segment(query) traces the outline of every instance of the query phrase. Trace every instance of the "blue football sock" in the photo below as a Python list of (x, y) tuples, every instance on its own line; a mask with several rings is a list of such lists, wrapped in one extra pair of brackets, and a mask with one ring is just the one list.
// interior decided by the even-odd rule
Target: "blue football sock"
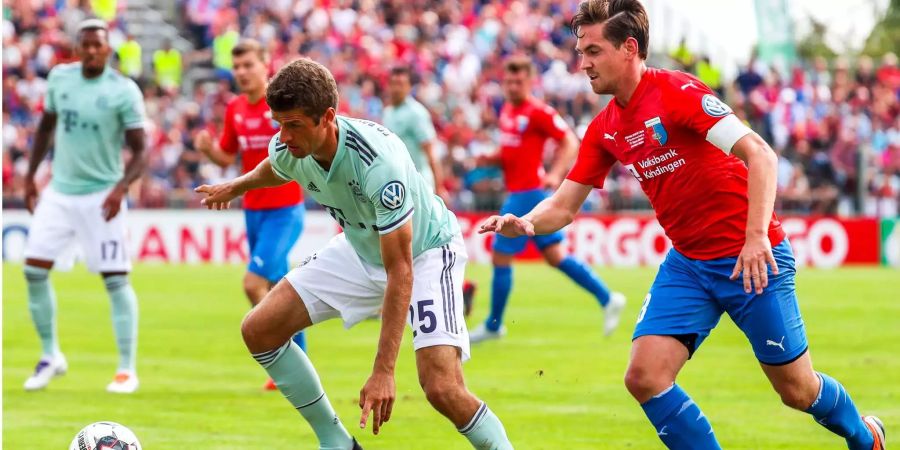
[(493, 332), (497, 332), (501, 327), (504, 312), (512, 286), (512, 268), (509, 266), (494, 266), (493, 273), (491, 299), (491, 310), (485, 324), (487, 329)]
[(297, 344), (300, 348), (302, 350), (306, 353), (306, 344), (305, 333), (302, 331), (294, 335), (293, 339), (292, 337), (293, 342)]
[(708, 449), (721, 449), (716, 439), (710, 423), (694, 401), (676, 384), (641, 405), (646, 415), (654, 426), (659, 437), (668, 448), (673, 450)]
[(610, 292), (599, 277), (582, 261), (570, 255), (564, 258), (557, 268), (564, 273), (581, 287), (593, 294), (600, 304), (605, 307), (608, 302), (610, 297)]
[(840, 383), (826, 374), (818, 373), (821, 382), (818, 397), (806, 411), (814, 417), (817, 422), (836, 434), (845, 438), (850, 450), (871, 450), (874, 444), (874, 438), (860, 416), (848, 393)]

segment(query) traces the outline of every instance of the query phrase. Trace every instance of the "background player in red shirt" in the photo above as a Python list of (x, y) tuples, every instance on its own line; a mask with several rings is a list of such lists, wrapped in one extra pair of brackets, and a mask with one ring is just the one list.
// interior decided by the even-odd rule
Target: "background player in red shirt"
[(764, 372), (787, 406), (810, 413), (818, 423), (846, 439), (849, 449), (884, 450), (884, 425), (874, 416), (861, 417), (846, 390), (835, 379), (813, 370), (795, 291), (795, 265), (790, 245), (773, 211), (776, 188), (776, 156), (770, 147), (695, 77), (679, 72), (646, 68), (650, 24), (645, 10), (638, 0), (590, 0), (582, 3), (572, 23), (584, 70), (595, 93), (613, 95), (614, 99), (592, 122), (584, 138), (576, 164), (557, 192), (521, 218), (510, 215), (493, 217), (484, 224), (483, 231), (495, 231), (511, 237), (554, 232), (570, 222), (593, 187), (600, 187), (613, 164), (618, 160), (640, 181), (674, 247), (665, 259), (639, 313), (625, 384), (654, 426), (660, 439), (671, 449), (721, 449), (707, 419), (694, 401), (674, 382), (679, 371), (726, 311), (747, 337)]
[[(509, 195), (500, 210), (501, 214), (523, 215), (549, 196), (547, 191), (556, 189), (575, 157), (578, 140), (568, 125), (554, 109), (530, 95), (534, 67), (529, 57), (520, 56), (507, 59), (504, 68), (503, 90), (507, 101), (503, 106), (499, 117), (500, 139), (499, 155), (492, 162), (501, 165)], [(562, 246), (563, 234), (557, 231), (544, 235), (530, 237), (550, 265), (557, 268), (595, 297), (603, 308), (605, 316), (604, 333), (609, 335), (618, 324), (626, 299), (621, 293), (611, 293), (596, 274), (582, 261), (567, 253)], [(501, 323), (512, 285), (512, 263), (515, 255), (524, 249), (529, 238), (524, 236), (513, 238), (497, 235), (493, 244), (493, 272), (490, 313), (485, 322), (470, 333), (471, 343), (500, 337), (506, 332)], [(556, 159), (549, 173), (545, 173), (543, 158), (546, 143), (552, 139), (558, 144)]]
[[(221, 167), (231, 166), (240, 157), (242, 173), (247, 173), (268, 157), (268, 144), (274, 134), (279, 131), (265, 100), (268, 74), (267, 53), (257, 41), (247, 39), (238, 43), (232, 51), (234, 77), (242, 94), (231, 101), (227, 106), (222, 134), (217, 145), (205, 130), (198, 133), (194, 141), (195, 147)], [(279, 281), (289, 270), (288, 254), (302, 232), (305, 210), (302, 201), (302, 191), (296, 183), (292, 182), (280, 186), (249, 191), (244, 197), (244, 205), (247, 237), (250, 251), (248, 267), (243, 282), (244, 291), (253, 306), (259, 303), (273, 284)], [(306, 351), (304, 335), (301, 331), (293, 338), (302, 349)], [(274, 390), (275, 386), (269, 380), (265, 389)]]

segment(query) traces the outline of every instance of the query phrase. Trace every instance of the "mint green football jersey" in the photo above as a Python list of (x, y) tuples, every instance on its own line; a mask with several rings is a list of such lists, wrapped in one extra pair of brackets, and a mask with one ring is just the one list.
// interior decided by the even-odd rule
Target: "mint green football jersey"
[(434, 179), (428, 159), (422, 148), (422, 144), (435, 139), (436, 133), (429, 113), (426, 107), (409, 95), (400, 105), (385, 107), (383, 119), (384, 125), (404, 142), (417, 169), (425, 179), (430, 188), (434, 188)]
[(48, 77), (48, 90), (45, 96), (44, 110), (57, 115), (54, 139), (51, 187), (64, 194), (79, 195), (100, 191), (112, 186), (122, 179), (124, 168), (122, 157), (125, 130), (143, 128), (145, 120), (145, 110), (142, 93), (135, 82), (109, 67), (97, 78), (85, 79), (81, 72), (81, 62), (58, 65), (52, 69)]
[(371, 121), (337, 116), (339, 135), (337, 150), (330, 169), (326, 171), (311, 157), (295, 158), (280, 141), (277, 134), (271, 139), (268, 151), (274, 172), (284, 180), (295, 180), (305, 189), (305, 193), (321, 204), (343, 229), (347, 239), (363, 261), (376, 266), (383, 266), (380, 242), (380, 236), (391, 232), (411, 220), (413, 229), (413, 257), (449, 242), (460, 230), (455, 216), (432, 191), (417, 171), (401, 139), (389, 130)]

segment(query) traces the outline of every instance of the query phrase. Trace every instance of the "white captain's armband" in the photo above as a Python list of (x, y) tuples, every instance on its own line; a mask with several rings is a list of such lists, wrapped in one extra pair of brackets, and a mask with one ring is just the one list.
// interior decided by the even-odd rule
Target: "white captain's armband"
[(731, 153), (732, 148), (737, 141), (748, 134), (752, 133), (752, 130), (733, 114), (729, 114), (721, 119), (712, 127), (707, 132), (706, 140), (720, 149), (727, 154)]

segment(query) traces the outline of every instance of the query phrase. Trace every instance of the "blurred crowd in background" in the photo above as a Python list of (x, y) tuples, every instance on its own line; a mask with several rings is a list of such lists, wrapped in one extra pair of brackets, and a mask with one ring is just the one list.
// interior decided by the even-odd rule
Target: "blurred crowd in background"
[[(23, 179), (49, 71), (56, 64), (76, 60), (72, 44), (76, 23), (93, 14), (111, 22), (110, 40), (117, 52), (111, 64), (136, 80), (144, 91), (148, 117), (148, 171), (130, 195), (134, 208), (200, 207), (192, 188), (236, 175), (236, 168), (223, 170), (207, 160), (192, 147), (193, 135), (203, 128), (219, 133), (226, 104), (233, 94), (230, 50), (240, 37), (256, 38), (271, 51), (271, 71), (302, 55), (323, 63), (334, 73), (341, 95), (339, 113), (379, 121), (385, 104), (384, 84), (393, 65), (408, 65), (418, 75), (414, 95), (430, 110), (438, 133), (437, 153), (444, 165), (446, 186), (453, 195), (451, 207), (463, 210), (496, 210), (503, 198), (502, 172), (497, 168), (476, 166), (476, 157), (497, 151), (497, 116), (502, 103), (502, 60), (510, 54), (529, 54), (538, 68), (533, 93), (558, 109), (579, 135), (610, 98), (594, 95), (585, 76), (579, 72), (573, 37), (567, 25), (578, 1), (417, 1), (331, 0), (180, 0), (177, 26), (195, 49), (183, 52), (166, 45), (152, 55), (151, 64), (141, 65), (140, 45), (130, 37), (127, 23), (113, 11), (95, 11), (87, 0), (17, 0), (3, 3), (3, 207), (21, 207)], [(734, 80), (724, 80), (708, 59), (683, 47), (675, 49), (652, 49), (650, 65), (691, 71), (724, 96), (737, 114), (772, 144), (779, 156), (779, 209), (791, 213), (897, 215), (900, 184), (900, 69), (895, 54), (866, 58), (803, 61), (787, 73), (780, 73), (752, 59)], [(636, 180), (621, 167), (611, 174), (604, 190), (594, 192), (584, 209), (598, 212), (650, 208)], [(214, 76), (193, 81), (182, 75), (192, 66), (208, 67)], [(39, 182), (50, 177), (46, 167), (38, 174)]]

